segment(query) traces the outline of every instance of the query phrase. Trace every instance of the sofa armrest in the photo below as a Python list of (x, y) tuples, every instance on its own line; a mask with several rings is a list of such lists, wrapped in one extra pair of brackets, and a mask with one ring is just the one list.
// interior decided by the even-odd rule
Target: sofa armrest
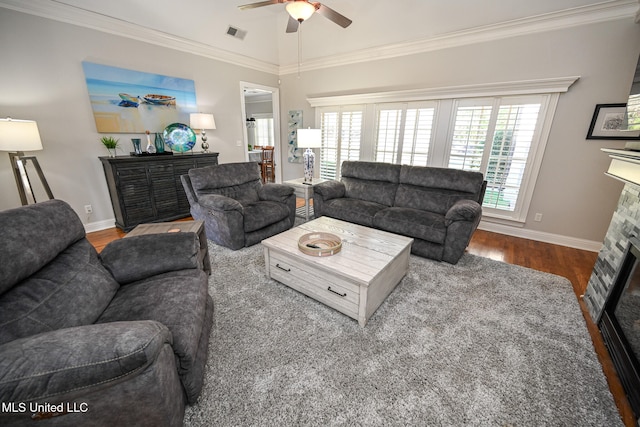
[(265, 183), (258, 191), (258, 195), (260, 200), (264, 200), (280, 202), (284, 203), (294, 192), (294, 188), (286, 185), (281, 184), (269, 183)]
[(465, 200), (458, 200), (447, 212), (445, 216), (445, 224), (447, 226), (456, 221), (474, 221), (482, 215), (482, 209), (480, 204), (472, 200)]
[(153, 363), (165, 345), (172, 345), (172, 337), (167, 327), (158, 322), (147, 321), (118, 322), (103, 324), (95, 324), (58, 330), (12, 341), (0, 346), (0, 402), (27, 402), (45, 399), (49, 401), (67, 397), (80, 396), (121, 381), (128, 376), (134, 376)]
[(314, 193), (320, 195), (323, 200), (327, 200), (344, 197), (346, 189), (343, 183), (339, 181), (335, 181), (325, 181), (314, 186)]
[(198, 258), (199, 244), (197, 234), (189, 232), (141, 235), (129, 237), (113, 241), (106, 245), (100, 255), (101, 262), (117, 281), (121, 285), (144, 279), (156, 275), (172, 271), (199, 268)]
[(203, 208), (208, 209), (212, 209), (218, 211), (237, 211), (242, 212), (243, 208), (242, 204), (238, 201), (234, 199), (222, 195), (212, 194), (208, 194), (202, 196), (198, 198), (198, 202)]

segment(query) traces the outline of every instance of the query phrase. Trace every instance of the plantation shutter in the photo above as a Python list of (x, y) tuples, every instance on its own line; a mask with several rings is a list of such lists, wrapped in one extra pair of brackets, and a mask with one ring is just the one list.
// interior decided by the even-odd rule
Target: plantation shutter
[(492, 108), (491, 103), (483, 105), (479, 105), (459, 106), (456, 112), (448, 167), (452, 168), (476, 171), (481, 171), (485, 146), (491, 118)]
[(485, 177), (487, 181), (487, 195), (482, 206), (514, 212), (517, 202), (536, 128), (541, 104), (526, 104), (524, 105), (501, 105), (499, 108)]
[(320, 125), (322, 133), (322, 143), (320, 155), (320, 177), (326, 179), (339, 179), (341, 163), (346, 160), (360, 160), (360, 155), (364, 110), (362, 107), (343, 107), (335, 109), (330, 109), (320, 112)]
[(404, 103), (402, 104), (383, 104), (378, 107), (375, 152), (375, 160), (379, 162), (397, 163), (426, 166), (431, 142), (433, 124), (435, 113), (435, 107), (425, 105), (428, 103)]
[(435, 114), (435, 107), (429, 108), (411, 108), (407, 109), (404, 131), (404, 135), (402, 147), (402, 155), (400, 163), (405, 164), (419, 166), (427, 166), (431, 142), (434, 118)]
[(539, 115), (542, 105), (542, 99), (539, 95), (508, 98), (494, 98), (488, 101), (476, 100), (459, 101), (456, 108), (448, 167), (483, 172), (488, 185), (483, 202), (483, 207), (509, 213), (507, 217), (518, 218), (520, 210), (519, 197), (527, 176), (527, 167), (531, 161), (530, 151), (539, 134)]
[(402, 108), (393, 108), (389, 106), (378, 109), (375, 156), (375, 160), (379, 162), (396, 163), (398, 147), (400, 140), (400, 132), (403, 113)]

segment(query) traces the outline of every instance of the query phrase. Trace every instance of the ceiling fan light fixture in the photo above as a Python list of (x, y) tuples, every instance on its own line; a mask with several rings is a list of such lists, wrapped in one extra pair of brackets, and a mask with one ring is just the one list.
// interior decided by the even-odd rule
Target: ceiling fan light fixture
[(286, 9), (290, 16), (300, 22), (304, 21), (310, 18), (316, 10), (315, 6), (311, 4), (306, 1), (297, 1), (287, 2)]

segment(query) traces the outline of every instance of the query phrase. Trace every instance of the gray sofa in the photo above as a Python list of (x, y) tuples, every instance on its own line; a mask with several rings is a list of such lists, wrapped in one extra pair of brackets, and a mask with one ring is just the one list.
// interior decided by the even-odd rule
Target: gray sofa
[(213, 300), (208, 294), (208, 277), (199, 264), (197, 236), (193, 233), (171, 233), (130, 237), (110, 242), (99, 255), (86, 238), (83, 224), (70, 206), (58, 199), (0, 212), (0, 382), (0, 401), (5, 405), (0, 413), (0, 425), (15, 426), (180, 426), (183, 422), (185, 404), (195, 402), (201, 390), (213, 312)]
[(293, 226), (295, 218), (296, 200), (293, 187), (272, 183), (262, 184), (260, 168), (257, 162), (244, 162), (223, 164), (188, 170), (188, 175), (182, 175), (181, 179), (190, 205), (190, 211), (194, 219), (204, 221), (206, 234), (209, 239), (220, 245), (236, 250), (256, 244), (269, 237), (287, 230)]
[(482, 212), (481, 205), (486, 186), (482, 173), (453, 169), (412, 166), (373, 162), (346, 161), (341, 164), (341, 181), (326, 181), (314, 186), (314, 212), (316, 217), (327, 216), (415, 238), (411, 253), (421, 256), (454, 264), (460, 259), (480, 221)]

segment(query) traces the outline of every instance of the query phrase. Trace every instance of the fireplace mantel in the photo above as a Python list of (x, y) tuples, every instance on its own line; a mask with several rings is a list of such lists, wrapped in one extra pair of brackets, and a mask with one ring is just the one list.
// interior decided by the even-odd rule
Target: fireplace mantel
[(616, 149), (602, 148), (601, 150), (609, 154), (611, 161), (609, 168), (605, 174), (611, 177), (626, 183), (631, 183), (640, 186), (640, 151), (635, 151), (620, 149)]

